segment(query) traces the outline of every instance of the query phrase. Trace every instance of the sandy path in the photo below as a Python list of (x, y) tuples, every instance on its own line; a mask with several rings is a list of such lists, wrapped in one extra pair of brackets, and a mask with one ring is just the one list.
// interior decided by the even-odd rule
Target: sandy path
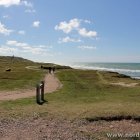
[[(36, 88), (32, 89), (21, 90), (15, 91), (0, 91), (0, 100), (14, 100), (18, 99), (23, 98), (31, 97), (36, 95)], [(53, 92), (62, 87), (62, 85), (58, 79), (59, 78), (56, 78), (54, 74), (47, 74), (44, 79), (45, 83), (45, 85), (44, 89), (45, 93), (49, 93)]]
[(137, 83), (127, 83), (129, 84), (122, 82), (119, 82), (115, 83), (109, 83), (112, 85), (117, 85), (125, 87), (134, 87), (139, 84)]

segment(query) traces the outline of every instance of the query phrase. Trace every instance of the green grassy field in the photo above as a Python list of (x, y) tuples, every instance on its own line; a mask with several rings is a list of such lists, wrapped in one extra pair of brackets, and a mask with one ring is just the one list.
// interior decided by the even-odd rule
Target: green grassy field
[[(58, 117), (62, 117), (71, 119), (78, 118), (91, 118), (103, 116), (114, 116), (123, 115), (140, 116), (140, 112), (139, 108), (140, 104), (140, 82), (139, 80), (135, 80), (128, 78), (118, 78), (118, 74), (116, 73), (103, 72), (87, 70), (61, 70), (56, 74), (62, 83), (64, 87), (58, 91), (54, 92), (55, 93), (45, 95), (45, 97), (48, 102), (40, 106), (35, 103), (35, 98), (22, 99), (13, 101), (6, 101), (0, 102), (0, 109), (3, 115), (11, 115), (16, 116), (21, 115), (26, 116), (31, 115), (35, 112), (46, 115), (52, 115)], [(117, 82), (119, 81), (124, 81), (128, 83), (132, 83), (134, 82), (139, 84), (134, 87), (126, 87), (115, 85), (110, 85), (111, 82)]]
[[(26, 69), (27, 66), (34, 66), (34, 65), (39, 67), (39, 65), (38, 64), (31, 61), (19, 58), (15, 58), (13, 59), (9, 57), (0, 57), (0, 90), (12, 90), (24, 88), (29, 88), (35, 85), (37, 81), (41, 80), (42, 79), (44, 75), (43, 71)], [(11, 69), (11, 71), (9, 72), (5, 70), (7, 69)]]
[[(44, 65), (45, 67), (54, 66), (54, 65), (55, 64), (47, 63), (36, 63), (32, 61), (27, 60), (22, 58), (14, 57), (16, 58), (10, 57), (4, 57), (0, 56), (0, 90), (13, 90), (35, 87), (38, 82), (44, 78), (44, 76), (48, 70), (42, 69), (41, 70), (41, 65)], [(62, 66), (56, 65), (55, 66), (57, 68), (63, 68)], [(9, 72), (5, 70), (10, 69), (12, 70)], [(29, 66), (29, 69), (27, 69), (28, 67)], [(32, 69), (30, 69), (31, 66)]]
[[(58, 76), (61, 82), (63, 83), (64, 87), (60, 91), (53, 94), (50, 94), (46, 96), (46, 97), (50, 103), (49, 107), (48, 105), (48, 110), (50, 106), (50, 112), (53, 112), (57, 114), (65, 114), (66, 116), (73, 117), (78, 117), (83, 118), (87, 117), (104, 116), (125, 115), (134, 115), (139, 116), (140, 114), (139, 105), (140, 107), (140, 87), (139, 85), (135, 87), (123, 87), (114, 85), (110, 85), (110, 83), (112, 79), (111, 77), (118, 74), (111, 74), (107, 72), (90, 71), (86, 70), (87, 71), (79, 70), (69, 70), (71, 71), (66, 71), (58, 73)], [(127, 81), (127, 83), (137, 82), (134, 80), (127, 78), (117, 78), (112, 81)], [(139, 83), (140, 81), (137, 81)]]

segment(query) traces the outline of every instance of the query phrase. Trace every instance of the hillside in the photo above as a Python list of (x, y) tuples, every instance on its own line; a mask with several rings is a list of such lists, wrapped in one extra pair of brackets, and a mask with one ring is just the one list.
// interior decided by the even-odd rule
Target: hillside
[[(56, 64), (50, 63), (42, 63), (34, 62), (30, 60), (25, 59), (20, 57), (6, 56), (0, 56), (0, 90), (12, 90), (24, 88), (30, 88), (36, 86), (36, 85), (39, 81), (43, 79), (46, 73), (47, 71), (48, 73), (48, 68), (51, 67), (55, 66), (55, 68), (60, 70), (61, 69), (68, 69), (71, 67), (65, 66), (61, 66)], [(43, 68), (40, 67), (43, 66)]]
[(12, 62), (10, 61), (16, 62), (20, 62), (29, 63), (33, 63), (33, 61), (27, 59), (21, 58), (23, 57), (10, 56), (0, 56), (0, 61), (7, 62)]

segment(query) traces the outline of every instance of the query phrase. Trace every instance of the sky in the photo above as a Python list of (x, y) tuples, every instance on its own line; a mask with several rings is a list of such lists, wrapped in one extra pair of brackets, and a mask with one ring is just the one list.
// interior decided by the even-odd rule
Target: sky
[(12, 56), (12, 55), (40, 62), (68, 63), (75, 62), (140, 62), (140, 0), (0, 0), (0, 55), (3, 56)]

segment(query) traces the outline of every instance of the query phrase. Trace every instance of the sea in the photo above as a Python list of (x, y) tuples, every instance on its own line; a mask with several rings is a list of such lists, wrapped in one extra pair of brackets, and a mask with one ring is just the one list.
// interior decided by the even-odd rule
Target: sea
[(127, 75), (133, 77), (131, 78), (140, 79), (140, 63), (100, 63), (84, 62), (74, 62), (76, 63), (72, 63), (70, 66), (76, 69), (85, 69), (94, 70), (107, 71), (118, 72), (118, 73)]

